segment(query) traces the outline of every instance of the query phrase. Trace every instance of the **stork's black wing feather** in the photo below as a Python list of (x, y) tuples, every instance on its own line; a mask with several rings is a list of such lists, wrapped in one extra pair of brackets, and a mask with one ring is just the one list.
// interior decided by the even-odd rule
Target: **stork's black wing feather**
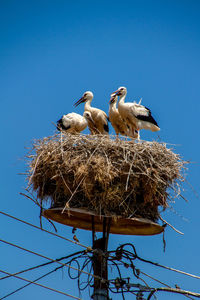
[(106, 124), (104, 124), (104, 129), (106, 132), (110, 132), (109, 131), (108, 123)]
[(137, 119), (151, 123), (159, 127), (155, 119), (152, 117), (151, 112), (149, 109), (149, 114), (147, 116), (143, 115), (137, 115), (136, 117)]
[[(136, 108), (135, 117), (139, 120), (148, 122), (155, 125), (159, 127), (156, 121), (152, 116), (151, 111), (148, 107), (141, 105), (137, 105), (136, 103)], [(138, 107), (138, 112), (137, 110)]]
[(62, 118), (61, 119), (57, 121), (57, 130), (61, 131), (62, 130), (68, 130), (70, 127), (70, 125), (66, 127), (64, 126)]

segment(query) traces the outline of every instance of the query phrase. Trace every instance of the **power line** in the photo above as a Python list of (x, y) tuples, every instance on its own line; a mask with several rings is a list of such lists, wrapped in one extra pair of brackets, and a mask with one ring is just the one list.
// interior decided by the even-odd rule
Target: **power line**
[(8, 275), (12, 276), (16, 278), (27, 282), (38, 286), (52, 291), (63, 295), (66, 296), (71, 297), (71, 298), (80, 300), (82, 299), (77, 297), (66, 293), (55, 289), (49, 287), (35, 282), (21, 277), (10, 273), (2, 270), (0, 270), (0, 272), (1, 272)]
[(19, 249), (27, 252), (33, 254), (42, 258), (44, 258), (53, 262), (55, 262), (63, 266), (65, 266), (72, 269), (85, 274), (93, 277), (99, 280), (105, 281), (105, 279), (100, 277), (87, 272), (71, 266), (69, 265), (56, 260), (35, 252), (31, 250), (25, 248), (12, 243), (4, 240), (0, 239), (0, 242), (2, 242), (6, 244), (10, 245)]
[[(127, 243), (120, 246), (114, 251), (109, 251), (110, 254), (114, 252), (116, 256), (109, 255), (110, 260), (113, 262), (113, 260), (122, 260), (123, 258), (129, 261), (131, 263), (129, 264), (128, 264), (122, 261), (120, 262), (126, 267), (131, 267), (133, 270), (134, 275), (139, 279), (142, 280), (139, 276), (140, 273), (147, 276), (152, 279), (160, 283), (161, 284), (165, 285), (165, 288), (161, 288), (161, 290), (174, 292), (174, 289), (160, 281), (160, 280), (154, 278), (143, 272), (142, 272), (138, 269), (136, 269), (133, 263), (133, 260), (138, 259), (144, 262), (153, 264), (154, 265), (176, 272), (195, 278), (200, 279), (200, 277), (195, 275), (178, 270), (173, 268), (167, 267), (151, 261), (140, 258), (137, 254), (134, 245), (130, 243)], [(200, 294), (184, 291), (183, 290), (183, 295), (191, 299), (194, 299), (189, 296), (192, 296), (199, 297), (200, 295)], [(132, 251), (130, 251), (123, 249), (127, 246), (132, 247)], [(156, 292), (158, 288), (152, 288), (153, 293), (152, 294)]]
[[(59, 269), (63, 267), (64, 266), (60, 266), (55, 269), (41, 276), (34, 280), (32, 281), (34, 282), (30, 282), (11, 292), (10, 293), (5, 295), (6, 296), (1, 297), (1, 300), (2, 300), (18, 292), (26, 287), (27, 287), (33, 283), (51, 274)], [(7, 275), (3, 278), (8, 278), (12, 276), (16, 275), (16, 272), (15, 274)]]
[[(1, 242), (11, 245), (18, 248), (19, 249), (26, 251), (30, 253), (41, 257), (47, 259), (51, 261), (51, 263), (56, 262), (62, 265), (62, 267), (66, 266), (67, 267), (73, 269), (77, 271), (101, 280), (105, 280), (104, 279), (87, 272), (71, 266), (60, 262), (57, 259), (55, 260), (45, 256), (32, 251), (19, 246), (6, 241), (0, 239)], [(13, 216), (1, 211), (0, 212), (0, 213), (6, 216), (23, 223), (30, 226), (48, 233), (52, 235), (73, 243), (83, 247), (87, 249), (89, 253), (93, 251), (91, 247), (86, 246), (71, 240), (61, 236), (57, 234), (41, 228), (37, 226), (25, 221)], [(144, 259), (140, 257), (137, 254), (133, 257), (137, 258), (142, 261), (145, 262), (173, 271), (179, 273), (198, 279), (200, 279), (200, 276), (195, 275), (173, 268), (169, 267)], [(9, 275), (12, 276), (16, 277), (16, 275), (27, 271), (30, 270), (37, 268), (38, 267), (33, 267), (14, 274), (15, 275), (11, 274)], [(150, 276), (149, 277), (159, 282), (160, 281)], [(140, 272), (147, 276), (149, 275), (142, 272)], [(166, 287), (170, 287), (168, 285), (164, 284)], [(2, 278), (0, 278), (1, 279), (7, 278), (6, 277), (6, 276)], [(186, 293), (185, 296), (187, 296)], [(125, 251), (128, 252), (130, 251)]]
[[(67, 241), (83, 247), (87, 249), (88, 251), (92, 252), (93, 249), (84, 245), (74, 241), (61, 236), (57, 234), (41, 228), (28, 222), (13, 216), (7, 213), (0, 211), (0, 213), (6, 216), (16, 220), (25, 224), (31, 226), (35, 228), (43, 231), (60, 238)], [(200, 276), (195, 275), (173, 268), (161, 265), (157, 263), (152, 262), (141, 258), (137, 255), (137, 258), (142, 261), (145, 262), (147, 262), (160, 267), (176, 272), (189, 276), (193, 277), (197, 279), (200, 279)]]
[[(168, 288), (172, 288), (171, 289), (173, 288), (169, 285), (161, 281), (146, 273), (140, 270), (139, 269), (139, 273), (146, 276), (151, 279), (163, 285)], [(188, 298), (193, 300), (193, 298), (188, 295), (184, 294), (183, 296), (184, 296)], [(124, 262), (122, 262), (117, 265), (125, 266), (123, 265), (125, 265)], [(131, 267), (131, 265), (127, 264), (127, 266)], [(138, 279), (141, 279), (139, 276)], [(154, 288), (151, 289), (154, 290)], [(129, 292), (131, 292), (130, 290)]]
[[(123, 250), (124, 255), (125, 253), (125, 257), (123, 258), (134, 259), (138, 259), (143, 262), (149, 263), (156, 266), (172, 271), (191, 277), (198, 279), (200, 279), (200, 276), (195, 275), (190, 273), (185, 272), (171, 267), (165, 266), (155, 262), (150, 261), (142, 258), (137, 255), (136, 250), (133, 244), (129, 243), (127, 243), (118, 247), (116, 251), (109, 251), (109, 253), (115, 253), (120, 250), (121, 251)], [(124, 250), (125, 245), (126, 246), (128, 246), (132, 248), (133, 253), (127, 250)], [(114, 258), (116, 257), (114, 256), (109, 256)], [(131, 258), (128, 258), (129, 256)], [(128, 257), (127, 256), (128, 254)]]
[(155, 278), (145, 273), (140, 270), (140, 273), (155, 281), (165, 286), (166, 287), (171, 288), (171, 286), (170, 286)]
[(162, 265), (158, 263), (153, 262), (139, 257), (138, 255), (137, 257), (138, 259), (144, 262), (146, 262), (162, 268), (172, 271), (185, 275), (189, 276), (190, 277), (197, 278), (195, 279), (200, 279), (200, 276), (195, 275), (190, 273), (185, 272), (174, 268)]
[[(31, 271), (38, 268), (49, 265), (50, 264), (54, 263), (54, 261), (50, 261), (46, 263), (45, 263), (32, 267), (28, 268), (18, 272), (17, 272), (13, 274), (18, 275), (26, 272)], [(56, 261), (61, 261), (59, 260), (67, 259), (71, 257), (79, 254), (83, 254), (85, 252), (81, 251), (78, 251), (80, 252), (77, 252), (67, 256), (59, 258), (60, 259), (56, 259)], [(6, 279), (10, 277), (8, 274), (7, 276), (1, 277), (0, 280), (2, 280)]]
[[(17, 275), (21, 273), (26, 272), (33, 269), (48, 265), (53, 263), (55, 262), (50, 261), (50, 262), (42, 264), (38, 266), (24, 270), (20, 272), (15, 273), (10, 275), (7, 275), (0, 279), (5, 279), (10, 277), (14, 275)], [(2, 297), (1, 296), (1, 300), (2, 300), (10, 296), (27, 287), (33, 283), (28, 283), (24, 285), (17, 289)], [(47, 276), (60, 269), (64, 267), (62, 265), (58, 267), (35, 279), (35, 280), (32, 281), (35, 282), (42, 279)], [(68, 259), (72, 257), (73, 256), (77, 256), (79, 254), (83, 254), (83, 251), (80, 251), (73, 254), (57, 259), (57, 261), (69, 258)]]
[(192, 292), (179, 289), (171, 288), (164, 288), (160, 287), (162, 288), (154, 288), (150, 293), (147, 299), (148, 300), (152, 299), (151, 298), (154, 294), (155, 293), (159, 291), (166, 292), (171, 292), (180, 294), (184, 295), (188, 295), (186, 296), (190, 295), (195, 297), (200, 298), (200, 294), (198, 293), (196, 293)]
[(92, 248), (90, 247), (88, 247), (78, 242), (76, 242), (67, 238), (61, 236), (57, 234), (44, 229), (37, 226), (28, 222), (13, 216), (9, 214), (2, 211), (0, 211), (0, 213), (8, 217), (13, 219), (30, 226), (37, 229), (41, 230), (52, 235), (62, 239), (64, 240), (80, 246), (90, 250), (91, 252), (92, 250)]
[[(140, 270), (140, 273), (157, 282), (163, 285), (168, 288), (170, 288), (172, 287), (155, 278), (145, 273)], [(194, 299), (192, 298), (188, 295), (184, 294), (186, 295), (183, 295), (190, 299)]]

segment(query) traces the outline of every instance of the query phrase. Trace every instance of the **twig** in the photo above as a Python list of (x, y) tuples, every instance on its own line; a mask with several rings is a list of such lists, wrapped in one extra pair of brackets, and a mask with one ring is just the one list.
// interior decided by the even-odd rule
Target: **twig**
[(36, 170), (39, 159), (42, 155), (43, 154), (43, 150), (38, 156), (36, 160), (34, 168), (32, 174), (29, 179), (29, 184), (30, 186), (33, 177)]
[(173, 226), (165, 220), (160, 216), (159, 217), (160, 219), (169, 226), (175, 231), (180, 234), (183, 235), (185, 234), (183, 233), (182, 232), (178, 230)]

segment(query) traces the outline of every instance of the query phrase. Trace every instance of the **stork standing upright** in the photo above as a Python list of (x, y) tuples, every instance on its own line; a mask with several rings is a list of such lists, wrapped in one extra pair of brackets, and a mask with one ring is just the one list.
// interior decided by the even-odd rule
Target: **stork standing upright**
[(121, 116), (124, 121), (128, 123), (131, 128), (135, 130), (146, 129), (153, 131), (159, 131), (160, 129), (157, 123), (153, 117), (152, 116), (150, 109), (140, 104), (134, 103), (129, 103), (131, 102), (126, 103), (124, 102), (127, 93), (127, 89), (124, 87), (119, 87), (118, 90), (113, 93), (116, 93), (114, 94), (119, 96), (119, 100), (118, 109)]
[(117, 139), (119, 135), (119, 134), (133, 138), (138, 138), (138, 133), (136, 130), (133, 132), (131, 132), (129, 125), (124, 122), (120, 114), (119, 113), (117, 106), (118, 97), (114, 92), (111, 96), (109, 103), (110, 103), (109, 110), (109, 119), (116, 133)]
[(73, 112), (62, 116), (62, 118), (61, 119), (57, 121), (57, 128), (59, 131), (63, 131), (68, 133), (75, 134), (79, 133), (85, 129), (87, 127), (88, 123), (89, 122), (93, 122), (90, 112), (84, 112), (83, 116), (82, 116), (79, 114)]
[(105, 134), (107, 135), (109, 131), (108, 124), (108, 117), (104, 111), (100, 109), (93, 107), (91, 107), (91, 102), (93, 98), (93, 93), (90, 91), (86, 91), (83, 95), (74, 105), (75, 106), (77, 106), (82, 103), (85, 103), (84, 110), (90, 112), (91, 116), (92, 119), (94, 124), (93, 129), (93, 134)]

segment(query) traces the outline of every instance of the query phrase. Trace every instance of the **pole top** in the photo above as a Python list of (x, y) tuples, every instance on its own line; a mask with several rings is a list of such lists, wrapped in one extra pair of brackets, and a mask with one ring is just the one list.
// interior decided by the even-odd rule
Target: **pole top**
[(86, 209), (80, 208), (68, 208), (63, 211), (63, 208), (51, 208), (43, 211), (43, 216), (47, 218), (62, 224), (73, 227), (92, 231), (92, 219), (94, 220), (95, 228), (95, 232), (102, 232), (103, 228), (103, 217), (111, 218), (110, 233), (114, 234), (129, 235), (137, 235), (146, 236), (159, 234), (164, 231), (164, 227), (158, 224), (147, 219), (141, 218), (124, 218), (121, 216), (108, 216), (98, 215)]

